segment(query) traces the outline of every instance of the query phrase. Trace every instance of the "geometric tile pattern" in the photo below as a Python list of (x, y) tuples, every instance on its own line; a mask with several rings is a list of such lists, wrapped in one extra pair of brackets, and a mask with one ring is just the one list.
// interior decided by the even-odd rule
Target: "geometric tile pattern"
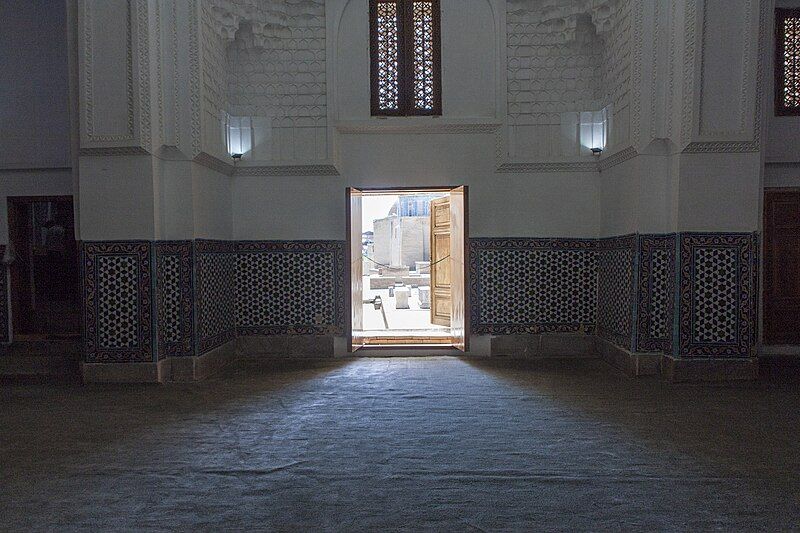
[(343, 332), (343, 294), (344, 290), (343, 271), (344, 243), (320, 241), (273, 241), (269, 242), (241, 242), (237, 244), (236, 279), (236, 304), (237, 332), (242, 335), (255, 334), (307, 334), (338, 333)]
[(694, 249), (695, 277), (696, 289), (693, 296), (696, 311), (692, 337), (696, 342), (715, 343), (730, 343), (735, 341), (737, 330), (736, 308), (738, 288), (738, 282), (736, 258), (736, 250), (731, 248), (717, 248), (705, 249)]
[(481, 238), (470, 240), (470, 292), (472, 331), (477, 334), (507, 334), (579, 331), (593, 332), (596, 322), (597, 298), (597, 258), (594, 239), (501, 239)]
[(198, 240), (195, 244), (196, 272), (196, 292), (198, 323), (198, 356), (235, 338), (236, 319), (235, 314), (235, 271), (236, 265), (235, 246), (234, 242)]
[(652, 255), (652, 283), (654, 291), (653, 298), (653, 304), (650, 310), (651, 314), (647, 335), (652, 338), (662, 338), (667, 336), (671, 330), (669, 322), (672, 316), (668, 317), (666, 305), (671, 295), (663, 289), (667, 286), (669, 275), (669, 266), (668, 252), (665, 250), (655, 250)]
[[(9, 333), (10, 329), (9, 318), (9, 309), (7, 271), (6, 265), (0, 261), (0, 343), (7, 343), (10, 339)], [(0, 244), (0, 258), (4, 258), (5, 250), (5, 246)]]
[(136, 255), (115, 255), (113, 256), (101, 256), (97, 258), (98, 326), (98, 344), (100, 348), (108, 348), (112, 349), (123, 348), (131, 349), (137, 347), (138, 340), (138, 279), (139, 275)]
[[(673, 353), (682, 356), (749, 357), (757, 337), (757, 234), (685, 233), (676, 235), (644, 235), (605, 239), (471, 239), (469, 245), (469, 289), (472, 331), (477, 334), (507, 334), (580, 331), (602, 335), (625, 347), (635, 342), (636, 351)], [(83, 242), (82, 247), (84, 337), (86, 362), (153, 362), (156, 351), (162, 357), (204, 353), (242, 334), (340, 334), (344, 331), (346, 290), (344, 276), (344, 241), (248, 241), (240, 242), (196, 240), (152, 243), (137, 241)], [(4, 285), (0, 284), (0, 320), (8, 318)]]
[(156, 285), (158, 348), (159, 359), (171, 356), (190, 356), (194, 354), (193, 321), (194, 311), (192, 274), (193, 276), (192, 253), (192, 241), (161, 241), (155, 243), (156, 271)]
[(655, 352), (672, 353), (675, 291), (675, 259), (676, 237), (673, 233), (666, 235), (639, 235), (639, 254), (638, 308), (638, 319), (637, 352)]
[(757, 256), (755, 251), (757, 240), (754, 234), (689, 233), (681, 235), (679, 356), (719, 356), (742, 357), (750, 356), (754, 337), (755, 319)]
[(154, 354), (152, 308), (151, 244), (147, 242), (122, 241), (118, 242), (84, 242), (82, 260), (84, 301), (84, 337), (86, 362), (152, 362)]
[(176, 343), (180, 338), (180, 260), (178, 256), (172, 255), (159, 256), (157, 281), (158, 287), (158, 313), (160, 340), (165, 343)]
[(632, 349), (633, 343), (634, 285), (634, 272), (636, 253), (636, 235), (630, 235), (621, 237), (602, 239), (598, 241), (598, 332), (602, 337), (628, 349)]

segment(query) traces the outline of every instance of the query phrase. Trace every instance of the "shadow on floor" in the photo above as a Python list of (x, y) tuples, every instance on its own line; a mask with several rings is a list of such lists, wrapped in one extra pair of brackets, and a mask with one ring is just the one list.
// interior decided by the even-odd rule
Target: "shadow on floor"
[(791, 529), (800, 521), (800, 397), (795, 386), (762, 382), (723, 387), (675, 386), (652, 380), (631, 380), (597, 360), (534, 363), (515, 360), (432, 357), (271, 362), (201, 383), (157, 386), (4, 387), (0, 417), (0, 483), (0, 529), (324, 529), (548, 530)]

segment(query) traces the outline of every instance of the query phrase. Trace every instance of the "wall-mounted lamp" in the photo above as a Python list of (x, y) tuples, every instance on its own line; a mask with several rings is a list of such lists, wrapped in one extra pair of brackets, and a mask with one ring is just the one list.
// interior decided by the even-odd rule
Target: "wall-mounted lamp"
[(582, 151), (588, 149), (594, 157), (599, 157), (607, 145), (611, 122), (611, 108), (609, 106), (597, 111), (588, 111), (578, 113), (578, 129), (579, 141), (582, 146)]
[(226, 114), (226, 133), (226, 141), (228, 153), (236, 161), (240, 160), (244, 154), (249, 152), (253, 146), (253, 131), (251, 117), (235, 117)]

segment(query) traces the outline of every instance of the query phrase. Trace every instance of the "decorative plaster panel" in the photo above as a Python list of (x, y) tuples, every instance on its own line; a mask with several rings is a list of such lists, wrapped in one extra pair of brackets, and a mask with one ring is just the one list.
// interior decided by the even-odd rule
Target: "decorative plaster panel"
[(316, 161), (328, 159), (325, 3), (317, 0), (287, 1), (213, 0), (211, 10), (218, 34), (228, 43), (227, 52), (228, 74), (226, 89), (230, 115), (253, 117), (253, 148), (249, 159), (276, 161)]
[(202, 1), (200, 11), (199, 40), (201, 59), (201, 81), (202, 150), (218, 156), (227, 155), (226, 138), (223, 131), (226, 115), (229, 109), (229, 103), (227, 86), (229, 75), (226, 47), (228, 42), (218, 34), (212, 6), (208, 1)]
[(757, 13), (751, 0), (727, 0), (723, 2), (709, 0), (703, 2), (701, 35), (702, 51), (700, 56), (699, 109), (699, 133), (701, 137), (717, 138), (752, 134), (750, 127), (754, 111), (753, 88), (754, 70), (757, 62), (754, 55), (759, 47), (753, 45)]
[(81, 4), (82, 44), (81, 50), (82, 114), (82, 143), (117, 143), (135, 140), (135, 99), (133, 54), (134, 50), (133, 29), (134, 6), (131, 0), (83, 0)]
[(498, 140), (502, 144), (498, 152), (499, 166), (523, 164), (572, 159), (588, 154), (589, 147), (581, 145), (580, 128), (575, 115), (580, 112), (596, 111), (608, 107), (611, 111), (611, 126), (607, 146), (624, 146), (630, 137), (630, 97), (632, 52), (632, 2), (628, 0), (610, 0), (545, 3), (528, 0), (512, 0), (507, 3), (507, 96), (508, 132)]

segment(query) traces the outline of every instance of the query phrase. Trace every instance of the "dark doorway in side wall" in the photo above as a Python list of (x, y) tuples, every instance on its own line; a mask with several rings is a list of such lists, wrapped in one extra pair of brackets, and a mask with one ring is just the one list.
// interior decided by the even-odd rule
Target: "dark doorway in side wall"
[(11, 297), (12, 329), (15, 340), (42, 339), (75, 336), (80, 334), (80, 281), (78, 247), (75, 239), (73, 200), (71, 196), (42, 196), (38, 197), (8, 197)]
[(800, 189), (766, 189), (764, 200), (764, 238), (765, 242), (763, 307), (764, 311), (764, 343), (768, 345), (779, 345), (800, 344)]

